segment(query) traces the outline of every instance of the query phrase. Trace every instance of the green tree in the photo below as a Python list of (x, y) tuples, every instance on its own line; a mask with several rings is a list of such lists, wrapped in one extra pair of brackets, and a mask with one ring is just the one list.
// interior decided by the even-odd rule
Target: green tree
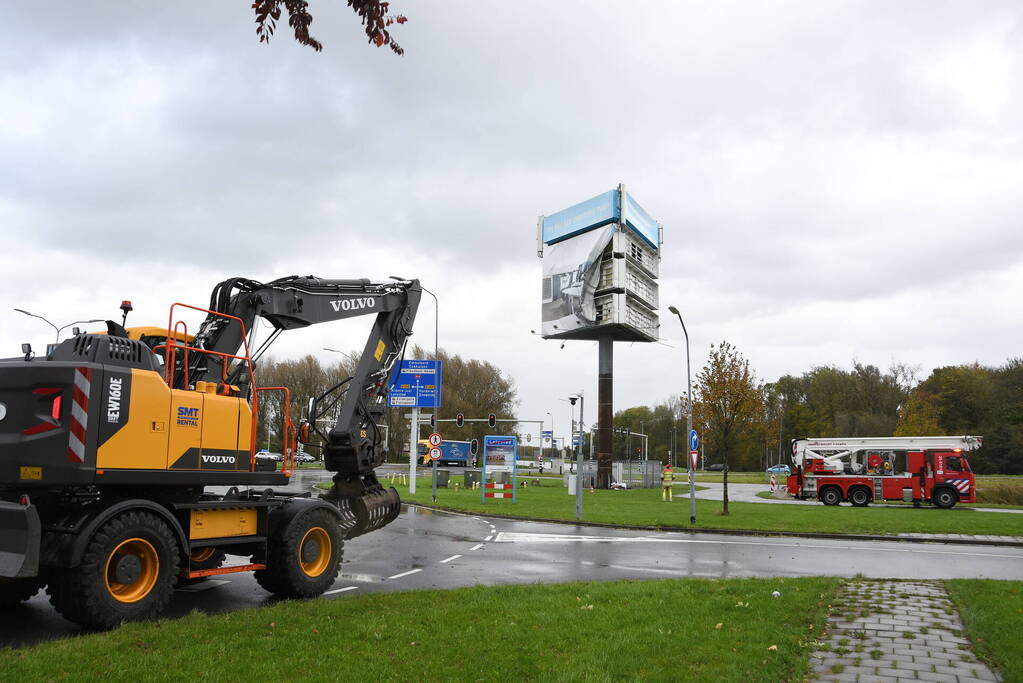
[(725, 465), (723, 508), (722, 514), (728, 514), (727, 475), (729, 457), (738, 453), (741, 447), (755, 437), (757, 426), (763, 412), (763, 395), (749, 363), (734, 346), (724, 340), (716, 347), (712, 345), (707, 363), (697, 375), (695, 390), (694, 421), (703, 425), (709, 448)]

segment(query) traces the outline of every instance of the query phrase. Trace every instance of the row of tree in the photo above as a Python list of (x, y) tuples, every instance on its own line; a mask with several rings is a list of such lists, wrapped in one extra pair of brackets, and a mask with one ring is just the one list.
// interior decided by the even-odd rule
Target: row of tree
[[(726, 341), (711, 347), (707, 363), (695, 376), (693, 415), (694, 427), (700, 431), (706, 463), (726, 463), (731, 470), (761, 470), (774, 463), (787, 462), (790, 440), (803, 437), (974, 435), (984, 436), (984, 447), (969, 457), (975, 471), (1023, 474), (1023, 358), (1012, 359), (1002, 366), (961, 365), (938, 368), (918, 384), (913, 367), (897, 363), (885, 370), (855, 362), (850, 369), (827, 366), (813, 368), (798, 376), (788, 374), (771, 383), (763, 382), (737, 348)], [(449, 419), (462, 412), (467, 418), (481, 418), (492, 412), (500, 419), (514, 419), (518, 403), (513, 380), (490, 363), (439, 351), (444, 367), (440, 417)], [(685, 396), (671, 396), (657, 405), (632, 407), (615, 413), (615, 426), (643, 436), (614, 435), (614, 459), (649, 458), (678, 465), (685, 463), (687, 402)], [(290, 415), (297, 424), (304, 419), (307, 402), (352, 374), (358, 357), (355, 351), (333, 364), (324, 364), (311, 355), (294, 360), (264, 360), (258, 369), (258, 386), (288, 386), (291, 391)], [(283, 392), (260, 392), (260, 445), (280, 452)], [(399, 461), (406, 457), (409, 437), (408, 408), (391, 408), (386, 412), (386, 440), (390, 459)], [(460, 429), (449, 421), (439, 426), (446, 439), (465, 440), (515, 432), (515, 423), (505, 422), (492, 429), (484, 422), (468, 422)], [(418, 345), (409, 351), (409, 358), (433, 358)], [(535, 449), (523, 443), (524, 457), (533, 457)], [(590, 451), (588, 434), (583, 449)]]
[[(513, 419), (518, 402), (513, 380), (489, 362), (462, 357), (439, 349), (439, 357), (443, 365), (443, 375), (440, 418), (453, 418), (460, 411), (467, 418), (484, 418), (492, 412), (500, 419)], [(284, 386), (290, 389), (290, 415), (293, 422), (299, 424), (307, 419), (308, 398), (319, 396), (352, 375), (357, 365), (359, 352), (341, 354), (341, 360), (325, 365), (312, 355), (292, 360), (264, 359), (256, 369), (256, 385), (262, 387)], [(260, 391), (259, 396), (259, 432), (256, 439), (260, 447), (276, 452), (283, 452), (284, 391)], [(410, 421), (407, 416), (411, 408), (386, 408), (383, 426), (389, 459), (397, 461), (407, 458)], [(514, 432), (514, 423), (500, 422), (492, 429), (486, 422), (468, 422), (460, 429), (452, 423), (440, 423), (446, 439), (461, 440), (481, 439), (486, 434), (510, 434)], [(434, 354), (416, 346), (409, 350), (407, 357), (411, 359), (434, 359)], [(319, 427), (326, 434), (333, 422), (333, 415), (321, 416)], [(420, 429), (420, 437), (425, 439), (430, 432), (428, 426)]]
[[(917, 383), (914, 369), (904, 364), (894, 364), (887, 370), (854, 362), (850, 370), (829, 366), (815, 367), (799, 376), (786, 375), (771, 383), (762, 382), (738, 349), (726, 342), (711, 347), (707, 364), (695, 375), (693, 425), (700, 431), (707, 463), (726, 463), (733, 470), (761, 470), (773, 463), (788, 462), (788, 446), (792, 439), (807, 437), (975, 435), (984, 436), (984, 447), (969, 457), (975, 472), (1023, 474), (1023, 358), (1010, 359), (1004, 366), (988, 367), (976, 364), (936, 368), (926, 380)], [(679, 461), (679, 428), (683, 429), (687, 405), (685, 398), (673, 397), (658, 405), (624, 410), (615, 415), (615, 425), (648, 434), (651, 456), (664, 462)]]

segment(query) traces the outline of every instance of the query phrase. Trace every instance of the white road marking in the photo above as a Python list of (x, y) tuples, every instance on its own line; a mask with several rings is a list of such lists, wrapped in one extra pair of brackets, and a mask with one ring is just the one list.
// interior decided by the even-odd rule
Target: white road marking
[(355, 590), (359, 587), (356, 586), (350, 586), (342, 588), (336, 589), (324, 592), (322, 595), (329, 595)]
[(589, 561), (583, 561), (579, 564), (590, 566), (594, 566), (631, 571), (636, 571), (671, 575), (677, 576), (690, 575), (686, 572), (681, 570), (657, 569), (653, 568), (635, 567), (611, 564), (609, 565), (598, 565), (598, 563)]
[(621, 537), (508, 532), (500, 532), (494, 541), (500, 543), (562, 543), (567, 542), (596, 543), (637, 543), (641, 542), (658, 543), (678, 543), (697, 544), (767, 546), (809, 549), (832, 549), (866, 551), (916, 553), (963, 556), (972, 557), (989, 557), (1019, 559), (1020, 555), (987, 553), (963, 552), (948, 550), (927, 550), (918, 548), (880, 547), (869, 547), (845, 545), (815, 544), (768, 541), (735, 541), (653, 537), (649, 536)]
[(440, 563), (447, 563), (463, 556), (459, 554), (457, 554), (440, 561)]
[(201, 592), (218, 586), (227, 584), (232, 582), (230, 580), (222, 579), (207, 579), (206, 581), (177, 589), (180, 592)]
[(477, 550), (483, 547), (484, 544), (483, 543), (479, 543), (471, 548), (470, 550), (473, 551)]
[(492, 540), (493, 539), (493, 535), (488, 535), (484, 540), (484, 542), (488, 542)]
[(417, 568), (401, 573), (388, 577), (387, 576), (388, 580), (392, 580), (400, 578), (421, 572), (423, 570)]

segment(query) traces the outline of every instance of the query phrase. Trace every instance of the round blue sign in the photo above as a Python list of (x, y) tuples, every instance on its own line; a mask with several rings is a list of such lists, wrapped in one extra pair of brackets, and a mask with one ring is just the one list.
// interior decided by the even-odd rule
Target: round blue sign
[(699, 440), (697, 432), (695, 429), (690, 431), (689, 438), (689, 442), (690, 450), (693, 451), (698, 450)]

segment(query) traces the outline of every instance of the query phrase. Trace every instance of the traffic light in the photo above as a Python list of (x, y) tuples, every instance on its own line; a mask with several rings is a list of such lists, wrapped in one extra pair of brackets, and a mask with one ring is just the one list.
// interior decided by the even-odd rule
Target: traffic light
[(478, 439), (471, 439), (470, 446), (471, 454), (476, 455), (479, 450), (479, 443)]
[(455, 418), (456, 426), (460, 428), (461, 427), (463, 426), (464, 422), (464, 415), (461, 413), (457, 413)]
[(488, 425), (492, 428), (496, 426), (496, 416), (493, 412), (488, 415)]
[(430, 418), (430, 422), (431, 428), (435, 429), (436, 427), (436, 414), (431, 414)]

